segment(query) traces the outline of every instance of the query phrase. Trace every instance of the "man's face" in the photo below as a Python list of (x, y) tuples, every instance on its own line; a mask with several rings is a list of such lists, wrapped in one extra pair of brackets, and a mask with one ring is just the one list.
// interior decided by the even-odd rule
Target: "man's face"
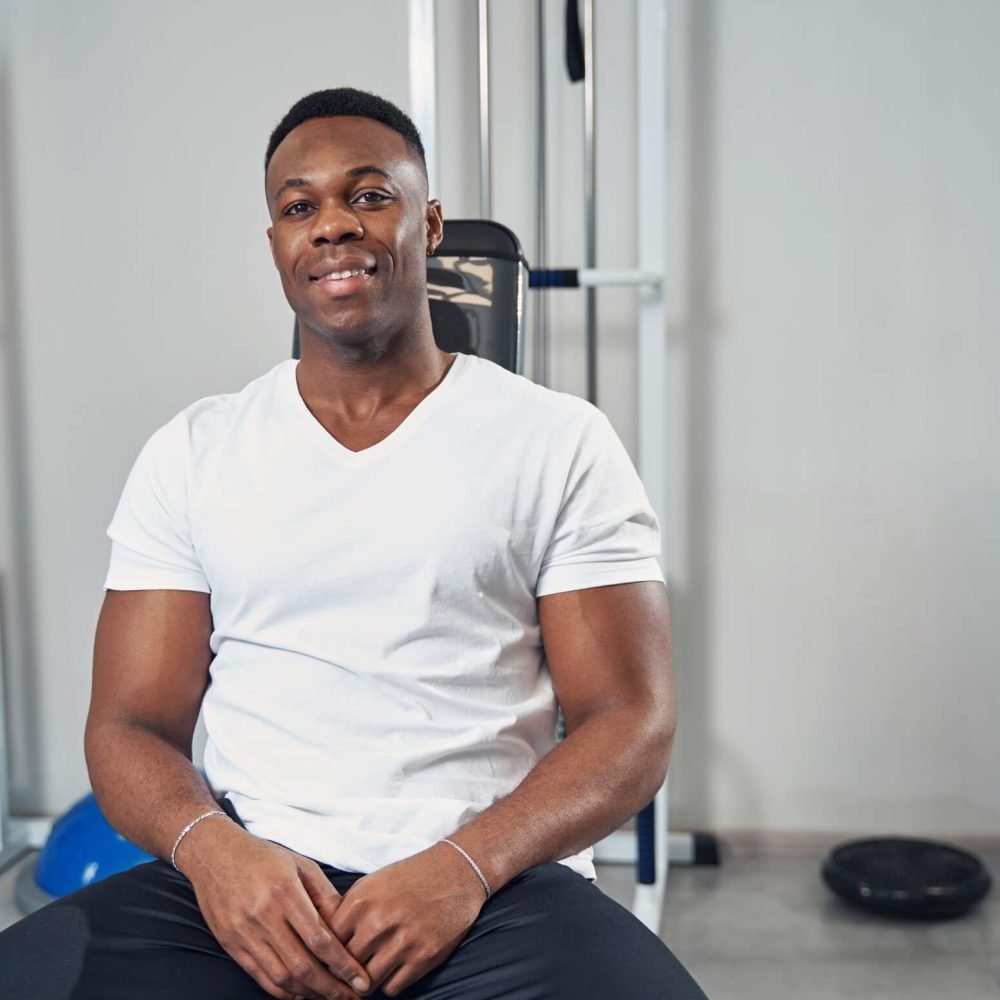
[(300, 322), (321, 336), (346, 344), (360, 344), (376, 338), (383, 345), (389, 338), (412, 324), (426, 304), (426, 254), (442, 239), (440, 204), (426, 200), (426, 180), (419, 160), (397, 132), (378, 122), (360, 116), (311, 119), (291, 131), (276, 149), (266, 172), (265, 187), (272, 224), (267, 235), (286, 296)]

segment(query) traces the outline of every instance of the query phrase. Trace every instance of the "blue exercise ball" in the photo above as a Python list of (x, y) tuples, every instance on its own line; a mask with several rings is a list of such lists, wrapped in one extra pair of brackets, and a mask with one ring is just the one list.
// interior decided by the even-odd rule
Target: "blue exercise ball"
[(54, 823), (44, 846), (35, 861), (22, 868), (17, 881), (16, 894), (22, 912), (29, 913), (56, 899), (116, 873), (155, 859), (149, 854), (137, 847), (110, 826), (100, 809), (94, 796), (91, 792), (76, 803)]

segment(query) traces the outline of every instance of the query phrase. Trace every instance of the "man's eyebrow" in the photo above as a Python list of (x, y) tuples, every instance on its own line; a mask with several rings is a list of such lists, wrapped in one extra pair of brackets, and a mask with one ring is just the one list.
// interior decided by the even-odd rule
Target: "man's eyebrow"
[(365, 165), (353, 168), (347, 172), (349, 177), (357, 177), (372, 173), (380, 175), (391, 182), (393, 179), (387, 171), (380, 167), (373, 165)]
[(273, 194), (276, 200), (286, 189), (293, 188), (308, 187), (310, 182), (306, 178), (297, 177), (286, 179)]
[[(347, 176), (353, 178), (359, 177), (369, 174), (377, 174), (392, 182), (393, 178), (386, 170), (375, 165), (368, 164), (352, 168), (347, 171)], [(272, 196), (276, 199), (286, 190), (290, 188), (297, 188), (308, 187), (312, 183), (306, 178), (295, 177), (284, 180)]]

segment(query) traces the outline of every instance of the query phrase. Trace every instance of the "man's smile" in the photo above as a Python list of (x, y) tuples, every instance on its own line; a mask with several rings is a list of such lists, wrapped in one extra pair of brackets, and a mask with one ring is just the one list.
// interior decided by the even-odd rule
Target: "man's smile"
[(374, 264), (369, 265), (360, 258), (344, 258), (334, 261), (329, 260), (314, 267), (309, 274), (310, 283), (317, 285), (328, 296), (336, 298), (352, 295), (365, 287), (377, 270)]
[(338, 298), (352, 295), (365, 288), (368, 283), (372, 278), (372, 274), (364, 271), (347, 271), (345, 272), (334, 272), (317, 279), (311, 279), (326, 295), (332, 298)]

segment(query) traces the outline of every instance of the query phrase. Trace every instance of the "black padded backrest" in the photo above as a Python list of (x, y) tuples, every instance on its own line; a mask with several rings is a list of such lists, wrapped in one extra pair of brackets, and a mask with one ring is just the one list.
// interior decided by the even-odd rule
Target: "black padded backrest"
[[(516, 236), (504, 226), (488, 220), (447, 220), (444, 225), (443, 239), (436, 252), (427, 262), (428, 297), (435, 340), (442, 350), (478, 355), (492, 361), (513, 372), (521, 373), (523, 361), (523, 304), (528, 276), (528, 267)], [(299, 358), (298, 328), (295, 324), (293, 334), (293, 358)]]
[(488, 220), (452, 220), (445, 222), (443, 241), (428, 262), (427, 282), (432, 324), (436, 341), (443, 350), (472, 354), (486, 358), (514, 372), (521, 372), (523, 361), (523, 302), (529, 271), (516, 235), (504, 226)]

